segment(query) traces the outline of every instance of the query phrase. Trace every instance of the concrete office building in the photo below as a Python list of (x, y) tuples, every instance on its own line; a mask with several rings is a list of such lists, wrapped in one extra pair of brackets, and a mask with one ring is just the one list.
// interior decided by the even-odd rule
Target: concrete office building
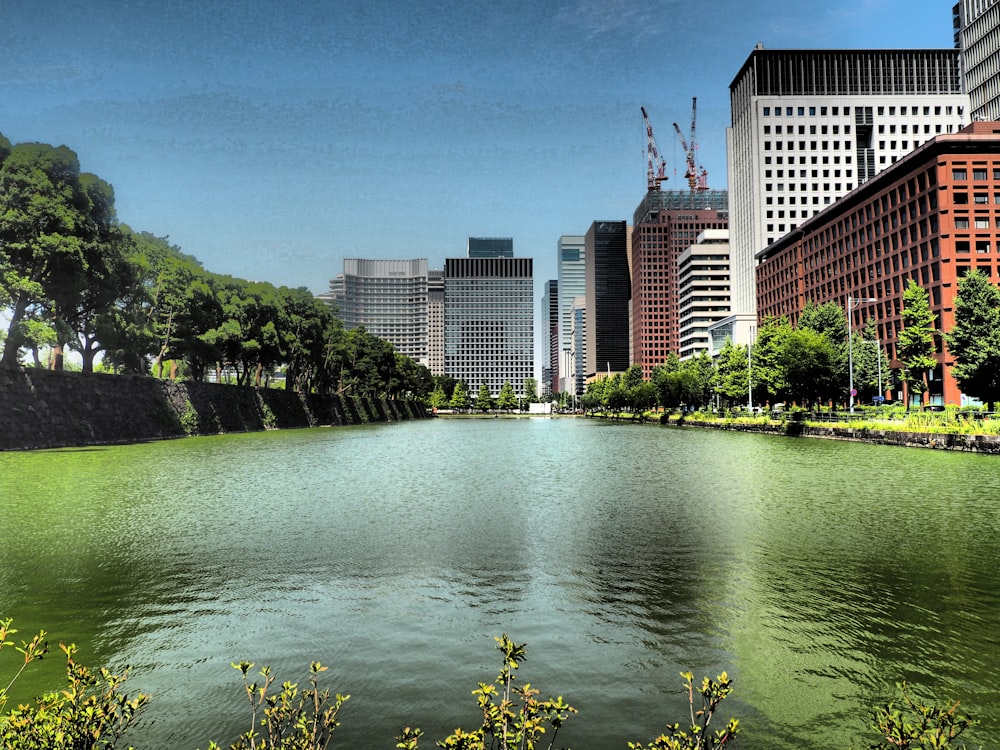
[(542, 364), (541, 373), (540, 395), (547, 396), (559, 390), (559, 364), (560, 354), (558, 329), (559, 319), (559, 309), (558, 280), (549, 280), (545, 285), (541, 306), (542, 330), (542, 351), (545, 358)]
[(523, 396), (524, 380), (534, 377), (534, 296), (532, 259), (503, 257), (446, 258), (444, 275), (445, 345), (445, 371), (447, 375), (466, 381), (473, 398), (483, 383), (487, 385), (493, 397), (497, 397), (504, 382), (509, 381), (517, 394)]
[(428, 275), (428, 290), (427, 299), (428, 321), (428, 367), (432, 375), (444, 375), (444, 281), (443, 270), (429, 270)]
[[(575, 299), (586, 297), (585, 239), (584, 235), (562, 235), (557, 244), (559, 303), (559, 312), (558, 325), (559, 329), (560, 369), (557, 374), (559, 378), (559, 392), (573, 390), (569, 378), (569, 372), (564, 368), (565, 356), (572, 348), (572, 337), (573, 323), (572, 312)], [(581, 356), (583, 352), (582, 346), (580, 350)]]
[(669, 354), (681, 355), (677, 265), (679, 257), (705, 229), (725, 229), (728, 225), (728, 192), (723, 190), (692, 191), (686, 190), (665, 191), (649, 190), (633, 215), (631, 279), (631, 340), (632, 362), (642, 367), (644, 376), (648, 378), (654, 366), (661, 365)]
[(702, 231), (697, 238), (677, 259), (677, 274), (679, 309), (680, 358), (684, 360), (703, 352), (712, 352), (713, 348), (710, 330), (712, 325), (730, 316), (729, 275), (729, 235), (727, 229), (710, 228)]
[(594, 221), (585, 236), (586, 308), (586, 327), (585, 352), (587, 377), (603, 377), (608, 373), (623, 372), (630, 366), (630, 300), (631, 290), (630, 267), (630, 233), (626, 221)]
[(1000, 121), (1000, 2), (996, 0), (961, 0), (953, 8), (955, 48), (960, 50), (964, 89), (970, 100), (970, 114), (973, 121)]
[(566, 363), (565, 367), (567, 384), (564, 389), (578, 398), (584, 394), (586, 381), (586, 296), (579, 296), (572, 301), (571, 314), (570, 348), (564, 351)]
[[(850, 323), (857, 331), (870, 316), (877, 322), (878, 335), (894, 369), (900, 367), (897, 348), (902, 322), (902, 293), (910, 279), (927, 291), (938, 329), (948, 332), (954, 324), (954, 299), (957, 281), (969, 269), (979, 269), (996, 283), (1000, 280), (1000, 123), (974, 123), (958, 134), (937, 136), (762, 251), (757, 276), (758, 313), (762, 317), (786, 315), (794, 325), (807, 301), (818, 305), (832, 301), (850, 312)], [(931, 404), (964, 404), (964, 399), (950, 373), (953, 360), (938, 336), (938, 365), (931, 373), (928, 399)]]
[(335, 304), (346, 329), (351, 329), (363, 326), (369, 333), (391, 343), (396, 351), (430, 368), (430, 347), (428, 309), (428, 288), (430, 275), (427, 259), (393, 260), (345, 258), (344, 271), (331, 281), (329, 297)]
[(727, 129), (733, 321), (757, 318), (754, 273), (757, 253), (937, 134), (955, 132), (969, 121), (969, 99), (962, 91), (958, 50), (768, 50), (759, 46), (753, 50), (731, 84), (731, 126)]

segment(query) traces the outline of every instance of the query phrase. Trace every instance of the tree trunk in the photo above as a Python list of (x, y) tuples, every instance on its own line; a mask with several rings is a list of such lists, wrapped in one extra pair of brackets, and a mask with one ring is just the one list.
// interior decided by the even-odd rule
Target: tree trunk
[(17, 364), (17, 354), (24, 343), (24, 338), (20, 331), (20, 325), (27, 308), (27, 300), (20, 298), (13, 307), (2, 357), (0, 357), (0, 364), (7, 366), (13, 366)]

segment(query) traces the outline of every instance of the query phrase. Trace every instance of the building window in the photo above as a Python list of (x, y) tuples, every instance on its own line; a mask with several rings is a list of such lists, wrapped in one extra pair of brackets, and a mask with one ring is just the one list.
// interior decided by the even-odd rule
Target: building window
[(973, 181), (987, 181), (987, 171), (985, 168), (981, 169), (973, 169)]
[(976, 240), (976, 253), (990, 253), (990, 244), (989, 240)]
[(965, 181), (967, 178), (967, 170), (963, 169), (952, 169), (952, 177), (953, 181)]

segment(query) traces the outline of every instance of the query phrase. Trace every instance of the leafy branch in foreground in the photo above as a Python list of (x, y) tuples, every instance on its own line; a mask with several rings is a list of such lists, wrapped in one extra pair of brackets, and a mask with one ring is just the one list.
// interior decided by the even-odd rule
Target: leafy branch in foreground
[[(334, 731), (340, 724), (338, 716), (341, 709), (350, 696), (336, 694), (331, 704), (329, 689), (319, 691), (317, 675), (329, 669), (318, 662), (311, 662), (308, 681), (309, 687), (300, 691), (298, 685), (287, 681), (281, 684), (281, 691), (273, 694), (270, 690), (276, 679), (267, 665), (260, 670), (261, 682), (250, 682), (248, 674), (255, 664), (245, 661), (231, 666), (241, 672), (245, 691), (251, 707), (251, 727), (230, 746), (230, 750), (323, 750), (329, 746)], [(220, 746), (212, 741), (208, 750), (220, 750)]]
[(905, 750), (909, 748), (925, 750), (937, 750), (950, 747), (952, 742), (977, 722), (970, 717), (957, 712), (959, 702), (955, 703), (946, 708), (925, 705), (917, 701), (910, 692), (907, 684), (903, 682), (897, 685), (902, 694), (902, 703), (890, 702), (874, 710), (872, 727), (883, 739), (871, 746), (871, 750)]
[[(666, 732), (653, 740), (648, 746), (641, 743), (628, 743), (629, 750), (642, 750), (646, 747), (650, 750), (716, 750), (723, 747), (736, 737), (739, 732), (738, 719), (730, 719), (723, 729), (709, 733), (709, 727), (720, 703), (732, 693), (732, 681), (725, 671), (714, 680), (705, 677), (697, 689), (694, 684), (692, 672), (680, 673), (684, 680), (689, 699), (690, 723), (687, 729), (678, 724), (667, 725)], [(701, 697), (701, 707), (695, 708), (695, 692)]]
[[(479, 728), (468, 732), (458, 728), (447, 738), (436, 743), (438, 747), (453, 750), (532, 750), (539, 746), (548, 727), (552, 729), (551, 739), (546, 747), (552, 749), (559, 730), (565, 721), (576, 709), (565, 703), (562, 696), (541, 700), (537, 698), (540, 691), (531, 687), (528, 682), (516, 687), (514, 673), (526, 658), (526, 645), (515, 643), (505, 634), (497, 640), (497, 648), (503, 655), (503, 662), (495, 684), (481, 683), (473, 693), (483, 714), (483, 722)], [(418, 741), (422, 734), (421, 730), (406, 727), (396, 739), (398, 750), (418, 750)]]
[(33, 661), (42, 659), (48, 651), (48, 643), (45, 639), (46, 631), (40, 631), (29, 641), (22, 641), (19, 647), (9, 637), (19, 632), (12, 627), (13, 618), (0, 620), (0, 650), (10, 646), (15, 646), (15, 650), (23, 655), (23, 662), (4, 687), (0, 680), (0, 710), (5, 706), (9, 691), (28, 665)]
[[(149, 701), (149, 696), (141, 693), (132, 699), (120, 690), (127, 677), (127, 673), (115, 674), (103, 668), (96, 673), (74, 660), (76, 646), (59, 644), (66, 657), (67, 687), (60, 691), (45, 694), (33, 704), (22, 704), (10, 711), (0, 724), (0, 746), (8, 750), (35, 750), (39, 748), (50, 750), (112, 750)], [(44, 646), (39, 639), (44, 636), (44, 631), (24, 648), (17, 649), (25, 654), (26, 663), (44, 654)]]

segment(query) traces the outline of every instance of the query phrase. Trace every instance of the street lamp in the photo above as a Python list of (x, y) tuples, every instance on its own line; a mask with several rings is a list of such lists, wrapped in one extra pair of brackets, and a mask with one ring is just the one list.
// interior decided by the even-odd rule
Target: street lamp
[(848, 354), (849, 352), (849, 413), (854, 414), (853, 362), (853, 336), (852, 338), (853, 326), (852, 311), (858, 306), (864, 303), (874, 303), (879, 300), (876, 298), (857, 298), (849, 297), (847, 301), (847, 317), (849, 341)]

